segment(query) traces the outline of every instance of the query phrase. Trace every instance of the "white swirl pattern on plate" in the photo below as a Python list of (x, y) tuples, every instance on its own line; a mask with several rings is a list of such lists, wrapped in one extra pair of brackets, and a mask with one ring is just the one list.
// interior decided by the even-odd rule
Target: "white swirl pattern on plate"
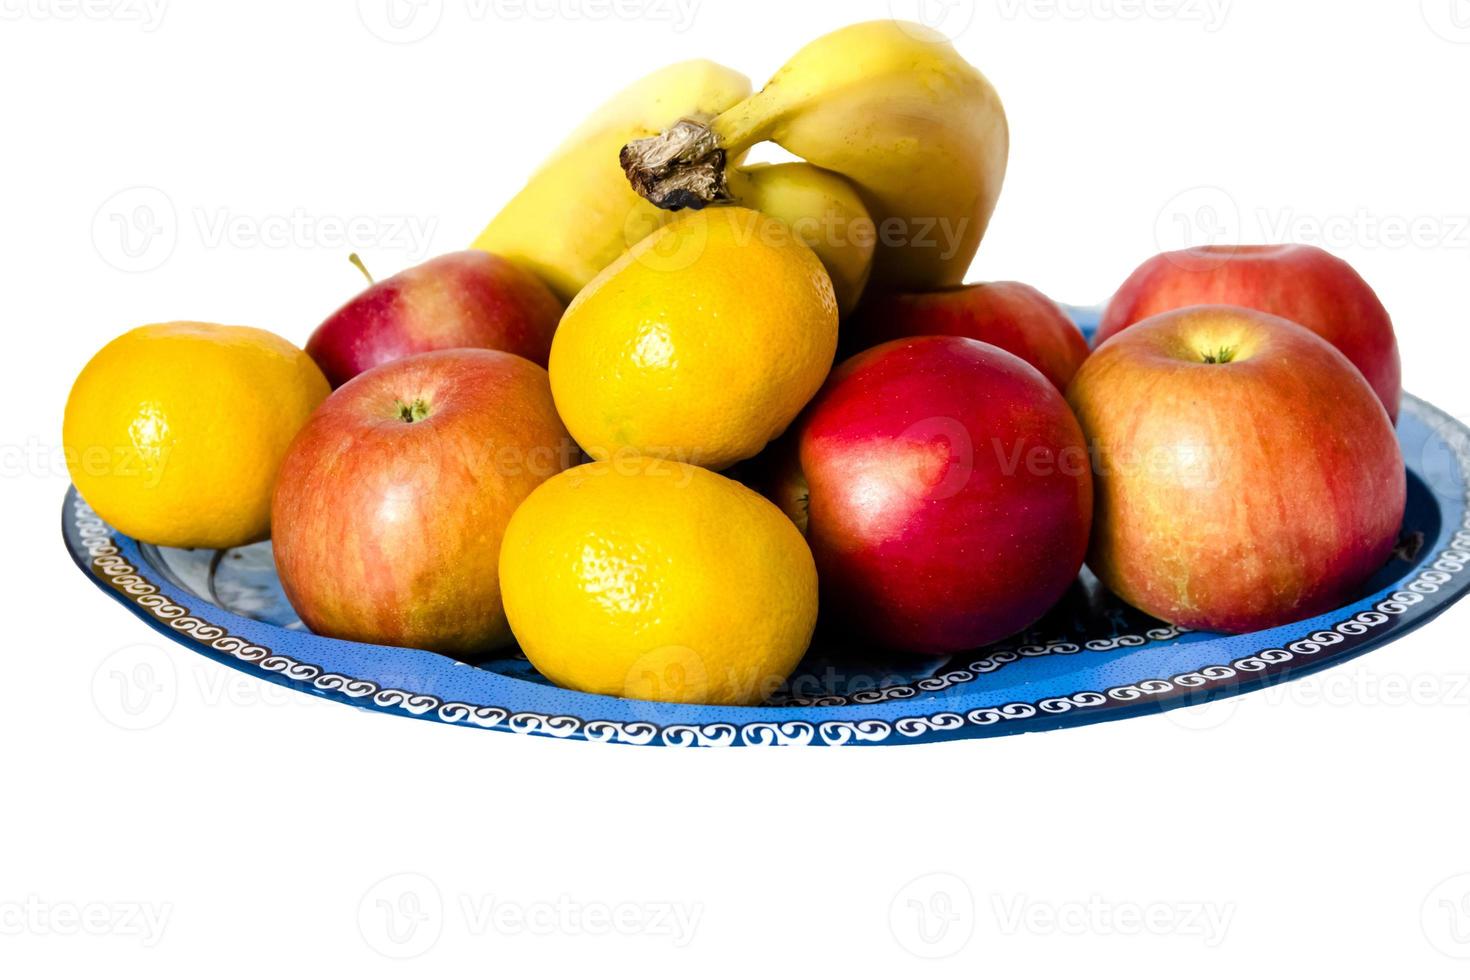
[[(973, 709), (963, 714), (946, 710), (889, 721), (877, 719), (691, 724), (658, 725), (645, 721), (590, 720), (445, 700), (430, 694), (383, 687), (370, 680), (347, 677), (266, 649), (196, 616), (167, 597), (120, 553), (109, 526), (77, 495), (72, 518), (94, 573), (160, 622), (211, 649), (330, 694), (456, 724), (565, 738), (573, 735), (593, 741), (680, 746), (730, 746), (843, 745), (922, 736), (1060, 715), (1071, 711), (1158, 700), (1176, 692), (1227, 689), (1291, 662), (1306, 660), (1347, 640), (1379, 631), (1463, 574), (1470, 562), (1470, 440), (1447, 440), (1466, 483), (1466, 512), (1448, 547), (1424, 565), (1419, 574), (1370, 608), (1328, 629), (1320, 629), (1281, 647), (1259, 651), (1225, 665), (1210, 665), (1179, 675), (1066, 696)], [(1062, 643), (994, 652), (963, 668), (917, 682), (845, 698), (837, 695), (812, 700), (810, 706), (879, 703), (952, 688), (1022, 657), (1081, 652), (1074, 643)], [(1124, 648), (1175, 637), (1181, 632), (1167, 626), (1146, 633), (1085, 642), (1088, 651)], [(1405, 405), (1439, 431), (1459, 428), (1457, 421), (1417, 399), (1405, 398)]]

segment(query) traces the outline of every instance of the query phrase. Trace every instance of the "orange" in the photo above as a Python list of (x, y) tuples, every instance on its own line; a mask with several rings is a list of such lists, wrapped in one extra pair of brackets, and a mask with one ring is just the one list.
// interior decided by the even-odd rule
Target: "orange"
[(140, 326), (111, 341), (90, 360), (75, 381), (65, 408), (63, 442), (71, 478), (83, 498), (107, 522), (126, 535), (155, 544), (178, 547), (228, 548), (262, 540), (269, 535), (271, 495), (276, 474), (289, 442), (330, 390), (323, 374), (305, 353), (282, 338), (261, 329), (193, 322), (176, 322)]
[(553, 683), (581, 691), (657, 701), (716, 704), (758, 704), (786, 679), (808, 647), (817, 615), (817, 578), (813, 558), (801, 533), (771, 502), (732, 480), (700, 468), (667, 460), (623, 456), (566, 470), (535, 489), (512, 516), (502, 543), (499, 570), (503, 602), (513, 632), (529, 660)]
[(553, 340), (548, 369), (556, 405), (571, 434), (595, 460), (627, 451), (720, 469), (756, 454), (783, 430), (820, 387), (831, 366), (837, 342), (838, 314), (832, 283), (817, 256), (783, 223), (748, 208), (722, 207), (687, 214), (647, 236), (591, 281), (569, 306)]

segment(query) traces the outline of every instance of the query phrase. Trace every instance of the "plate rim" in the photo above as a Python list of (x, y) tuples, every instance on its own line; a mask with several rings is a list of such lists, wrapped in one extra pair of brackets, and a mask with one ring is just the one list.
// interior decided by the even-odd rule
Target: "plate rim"
[[(1455, 497), (1435, 493), (1443, 514), (1439, 537), (1400, 579), (1356, 602), (1311, 619), (1244, 636), (1296, 636), (1242, 657), (1168, 677), (1147, 679), (1102, 690), (955, 710), (944, 690), (919, 691), (911, 698), (845, 704), (726, 708), (664, 704), (554, 689), (563, 701), (589, 709), (606, 702), (619, 707), (604, 714), (625, 714), (640, 705), (649, 717), (601, 718), (543, 712), (451, 699), (342, 674), (277, 651), (260, 640), (283, 628), (233, 615), (167, 581), (153, 582), (135, 542), (106, 525), (70, 486), (63, 505), (63, 536), (72, 559), (98, 586), (163, 635), (214, 660), (277, 683), (354, 706), (471, 727), (581, 740), (669, 746), (870, 745), (902, 744), (1014, 734), (1109, 721), (1237, 696), (1286, 680), (1294, 680), (1361, 655), (1427, 624), (1470, 590), (1470, 428), (1433, 405), (1405, 393), (1402, 411), (1416, 416), (1449, 450), (1458, 468), (1464, 493)], [(546, 686), (482, 670), (503, 683), (508, 694), (522, 685), (544, 698)], [(710, 722), (662, 720), (694, 709), (723, 716)], [(903, 716), (886, 709), (908, 705), (932, 710)], [(251, 626), (236, 630), (215, 621), (231, 618)], [(313, 637), (313, 642), (371, 647), (340, 640)]]

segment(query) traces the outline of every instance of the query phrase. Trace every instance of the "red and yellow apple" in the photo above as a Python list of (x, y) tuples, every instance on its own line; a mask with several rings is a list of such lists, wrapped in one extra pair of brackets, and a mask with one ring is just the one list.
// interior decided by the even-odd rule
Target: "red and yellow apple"
[(1093, 452), (1097, 495), (1089, 567), (1108, 588), (1135, 607), (1179, 626), (1228, 632), (1260, 630), (1309, 617), (1342, 605), (1388, 559), (1400, 533), (1406, 494), (1405, 468), (1389, 416), (1374, 390), (1341, 352), (1315, 334), (1288, 320), (1240, 307), (1203, 306), (1157, 315), (1118, 334), (1094, 351), (1067, 392)]
[(485, 348), (517, 354), (544, 367), (563, 306), (539, 277), (504, 258), (475, 249), (442, 255), (369, 286), (324, 321), (311, 336), (305, 347), (334, 387), (371, 368), (418, 353), (455, 348)]
[(1064, 389), (1090, 350), (1080, 331), (1057, 304), (1034, 287), (1018, 282), (994, 282), (967, 285), (927, 292), (892, 293), (865, 297), (854, 318), (842, 328), (844, 350), (858, 351), (883, 342), (904, 337), (934, 335), (966, 337), (994, 345), (1032, 364), (1060, 389)]
[(936, 654), (972, 649), (1022, 630), (1047, 612), (1076, 578), (1086, 550), (1092, 503), (1091, 473), (1082, 434), (1061, 393), (1034, 367), (995, 346), (962, 337), (928, 337), (895, 340), (856, 355), (840, 366), (786, 439), (787, 466), (769, 495), (804, 529), (816, 559), (826, 615), (859, 635), (893, 649)]
[(1147, 261), (1133, 273), (1112, 298), (1100, 322), (1095, 342), (1098, 346), (1123, 329), (1162, 312), (1198, 305), (1230, 305), (1247, 307), (1288, 319), (1317, 334), (1341, 351), (1367, 379), (1391, 416), (1396, 421), (1401, 393), (1401, 367), (1394, 329), (1388, 313), (1368, 283), (1346, 262), (1321, 249), (1305, 245), (1274, 246), (1208, 246), (1161, 254)]
[(536, 486), (574, 462), (575, 448), (554, 409), (546, 370), (520, 357), (497, 351), (460, 349), (416, 355), (363, 373), (326, 398), (291, 444), (281, 467), (273, 499), (272, 534), (275, 562), (286, 596), (305, 624), (318, 634), (372, 643), (420, 648), (467, 658), (511, 641), (502, 605), (497, 571), (501, 539), (512, 512)]

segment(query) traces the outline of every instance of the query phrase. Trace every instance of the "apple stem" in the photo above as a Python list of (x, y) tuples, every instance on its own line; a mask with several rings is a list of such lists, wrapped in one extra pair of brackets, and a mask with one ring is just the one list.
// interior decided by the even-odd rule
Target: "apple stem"
[(406, 423), (414, 423), (427, 418), (430, 413), (428, 404), (421, 398), (414, 400), (410, 403), (406, 403), (401, 400), (396, 401), (395, 408), (399, 419)]
[(348, 261), (356, 267), (364, 276), (370, 285), (375, 285), (375, 279), (367, 269), (356, 252), (349, 254)]

